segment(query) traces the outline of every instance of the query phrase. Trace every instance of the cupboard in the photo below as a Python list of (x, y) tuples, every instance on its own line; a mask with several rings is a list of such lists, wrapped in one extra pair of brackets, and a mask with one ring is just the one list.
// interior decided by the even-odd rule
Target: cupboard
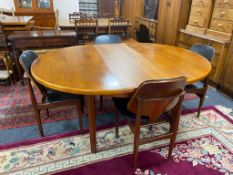
[(14, 0), (16, 12), (16, 16), (33, 16), (33, 20), (35, 20), (35, 26), (46, 27), (54, 27), (55, 25), (55, 15), (53, 5), (53, 0)]

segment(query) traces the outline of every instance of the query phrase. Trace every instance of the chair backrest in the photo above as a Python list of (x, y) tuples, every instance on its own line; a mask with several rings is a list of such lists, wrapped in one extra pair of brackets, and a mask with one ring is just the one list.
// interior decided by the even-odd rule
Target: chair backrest
[(129, 21), (128, 19), (120, 18), (113, 18), (115, 19), (110, 19), (109, 22), (109, 34), (113, 33), (114, 30), (114, 33), (127, 33), (129, 28)]
[(34, 52), (31, 50), (26, 50), (28, 51), (24, 51), (20, 56), (19, 61), (27, 76), (34, 85), (41, 91), (42, 94), (44, 90), (43, 91), (43, 86), (42, 86), (35, 81), (31, 74), (31, 71), (30, 71), (32, 63), (38, 58), (38, 55)]
[(7, 45), (6, 38), (4, 33), (1, 29), (1, 23), (0, 26), (0, 48), (2, 48), (7, 49)]
[(213, 58), (215, 54), (215, 49), (213, 47), (206, 45), (194, 44), (196, 45), (193, 45), (190, 49), (190, 50), (199, 54), (206, 58), (207, 60), (211, 62), (211, 61)]
[(86, 14), (84, 14), (80, 12), (76, 12), (69, 14), (69, 19), (79, 19), (86, 18)]
[(98, 21), (99, 20), (90, 18), (87, 18), (83, 19), (79, 19), (77, 20), (76, 18), (75, 23), (75, 27), (77, 34), (81, 34), (85, 33), (83, 34), (90, 33), (97, 33), (98, 31)]
[(180, 77), (176, 78), (160, 80), (151, 80), (143, 82), (138, 88), (137, 90), (131, 98), (129, 102), (127, 107), (129, 111), (133, 113), (138, 114), (138, 110), (141, 106), (140, 115), (143, 116), (147, 116), (150, 118), (150, 122), (155, 122), (160, 115), (174, 108), (179, 101), (180, 97), (184, 95), (184, 90), (186, 82), (186, 78), (184, 77)]
[(96, 37), (95, 40), (95, 44), (110, 44), (117, 43), (121, 43), (121, 39), (119, 35), (100, 35)]
[(141, 24), (140, 23), (139, 29), (140, 30), (136, 32), (136, 37), (137, 41), (144, 43), (146, 43), (150, 42), (150, 39), (149, 30), (145, 25)]

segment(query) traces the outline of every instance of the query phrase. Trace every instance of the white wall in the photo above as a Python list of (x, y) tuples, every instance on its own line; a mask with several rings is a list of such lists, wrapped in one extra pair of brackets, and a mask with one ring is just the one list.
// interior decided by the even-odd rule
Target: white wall
[(54, 4), (54, 8), (55, 10), (58, 9), (59, 11), (59, 19), (68, 19), (69, 17), (69, 13), (78, 12), (79, 10), (79, 1), (77, 0), (53, 0)]
[(0, 8), (4, 8), (10, 10), (11, 10), (13, 6), (14, 9), (14, 1), (12, 0), (0, 0)]
[[(79, 10), (79, 0), (53, 0), (54, 6), (54, 10), (58, 9), (59, 11), (59, 19), (68, 19), (69, 17), (69, 13), (78, 12)], [(0, 8), (5, 8), (11, 10), (12, 7), (14, 7), (14, 0), (0, 0)]]

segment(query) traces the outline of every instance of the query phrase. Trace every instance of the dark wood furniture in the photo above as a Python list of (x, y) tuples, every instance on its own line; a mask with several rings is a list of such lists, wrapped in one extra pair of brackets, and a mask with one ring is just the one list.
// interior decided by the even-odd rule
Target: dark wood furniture
[[(107, 34), (109, 33), (109, 20), (112, 18), (99, 18), (97, 19), (98, 29), (98, 33), (102, 33)], [(60, 20), (59, 22), (59, 26), (61, 29), (62, 30), (75, 30), (75, 20)], [(118, 28), (120, 27), (124, 28), (129, 27), (131, 26), (131, 24), (130, 22), (128, 26), (127, 25), (126, 23), (122, 23), (121, 25), (115, 28), (116, 27), (111, 28), (111, 33), (118, 32)], [(96, 26), (90, 26), (86, 28), (86, 33), (89, 33), (87, 32), (92, 31), (96, 29)]]
[(77, 35), (90, 34), (97, 34), (98, 32), (98, 20), (96, 19), (86, 18), (82, 18), (84, 19), (76, 19), (75, 22), (75, 30), (77, 34)]
[(209, 73), (211, 69), (210, 63), (205, 59), (199, 55), (181, 48), (166, 45), (131, 43), (119, 43), (121, 44), (86, 45), (82, 46), (70, 47), (61, 49), (41, 55), (33, 64), (31, 70), (32, 76), (41, 84), (52, 89), (64, 92), (76, 94), (82, 94), (87, 96), (87, 107), (89, 127), (91, 147), (91, 152), (96, 152), (96, 135), (95, 96), (106, 95), (114, 96), (117, 95), (125, 95), (133, 93), (141, 83), (147, 80), (154, 79), (158, 80), (183, 76), (187, 77), (187, 84), (191, 84), (205, 78)]
[[(170, 143), (168, 157), (171, 158), (173, 148), (175, 143), (176, 137), (178, 131), (180, 116), (184, 94), (185, 94), (184, 89), (186, 82), (186, 77), (182, 77), (178, 78), (161, 80), (151, 80), (143, 82), (138, 88), (131, 98), (113, 98), (114, 103), (118, 111), (122, 114), (130, 118), (129, 123), (130, 128), (134, 135), (134, 168), (137, 168), (138, 152), (139, 146), (148, 143), (164, 139), (170, 139)], [(149, 124), (150, 130), (152, 131), (153, 124), (157, 122), (161, 115), (170, 112), (170, 120), (169, 118), (170, 127), (169, 132), (165, 134), (160, 135), (149, 138), (140, 138), (140, 130), (143, 120), (147, 126)], [(118, 128), (119, 114), (117, 113), (116, 135), (118, 136)]]
[(77, 44), (76, 32), (75, 31), (71, 31), (65, 30), (67, 31), (48, 30), (45, 30), (41, 31), (20, 31), (14, 32), (8, 36), (7, 40), (11, 43), (12, 49), (13, 60), (15, 63), (17, 68), (17, 72), (22, 83), (23, 83), (23, 77), (21, 69), (18, 61), (19, 55), (19, 51), (21, 50), (37, 48), (48, 48), (61, 47), (75, 45)]
[(4, 15), (0, 15), (0, 22), (2, 26), (2, 30), (7, 31), (24, 30), (30, 30), (32, 27), (33, 23), (31, 23), (31, 21), (33, 17), (31, 16), (12, 16)]
[[(209, 76), (208, 76), (202, 81), (204, 81), (202, 86), (200, 87), (194, 84), (188, 85), (185, 89), (186, 93), (197, 94), (195, 95), (199, 96), (200, 100), (198, 108), (197, 118), (198, 117), (200, 116), (201, 108), (203, 104), (205, 99), (206, 93), (208, 89)], [(206, 58), (210, 63), (214, 57), (215, 53), (215, 49), (213, 47), (205, 45), (196, 45), (198, 44), (191, 46), (190, 50), (199, 54)]]
[(129, 24), (130, 24), (128, 19), (120, 18), (112, 18), (114, 19), (110, 19), (109, 22), (109, 34), (125, 34), (127, 37), (129, 33)]
[(115, 17), (115, 0), (98, 0), (98, 10), (99, 10), (98, 14), (100, 18), (111, 18)]
[[(48, 89), (39, 84), (35, 81), (31, 75), (30, 70), (32, 63), (39, 57), (34, 52), (29, 50), (30, 51), (27, 51), (23, 52), (19, 59), (19, 61), (25, 72), (27, 76), (28, 83), (30, 95), (31, 100), (37, 123), (40, 133), (41, 136), (44, 136), (44, 134), (41, 120), (40, 115), (41, 110), (46, 110), (48, 116), (49, 118), (49, 109), (61, 106), (69, 105), (73, 105), (77, 106), (78, 117), (79, 121), (79, 126), (82, 133), (83, 131), (82, 110), (82, 106), (81, 101), (83, 97), (79, 95), (76, 95), (64, 93)], [(40, 92), (42, 96), (41, 102), (37, 102), (34, 92), (33, 86), (37, 88)]]
[(53, 7), (53, 0), (27, 0), (27, 2), (24, 0), (14, 0), (15, 4), (16, 11), (15, 14), (17, 16), (33, 16), (33, 20), (35, 20), (35, 26), (44, 27), (54, 27), (55, 25), (55, 15)]

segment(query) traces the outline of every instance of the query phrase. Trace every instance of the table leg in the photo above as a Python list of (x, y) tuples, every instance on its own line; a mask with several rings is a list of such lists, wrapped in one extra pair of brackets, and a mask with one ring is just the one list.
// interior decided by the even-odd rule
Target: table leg
[(96, 122), (95, 105), (95, 96), (91, 95), (89, 96), (87, 96), (87, 101), (88, 115), (89, 129), (90, 137), (91, 151), (92, 153), (96, 153), (97, 152), (96, 145)]

